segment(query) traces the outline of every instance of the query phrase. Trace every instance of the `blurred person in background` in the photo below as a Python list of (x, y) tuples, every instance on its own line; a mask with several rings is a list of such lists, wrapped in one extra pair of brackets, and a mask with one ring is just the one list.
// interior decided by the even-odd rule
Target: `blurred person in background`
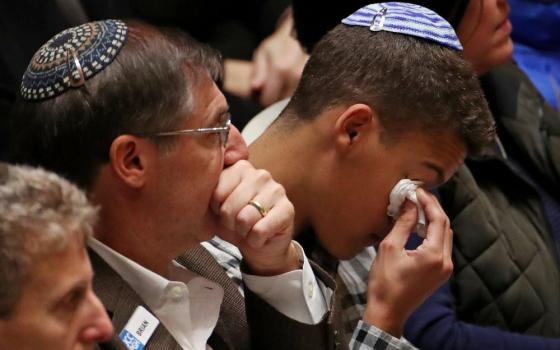
[(513, 27), (512, 37), (514, 42), (514, 59), (527, 75), (549, 104), (557, 110), (560, 110), (560, 36), (559, 32), (560, 24), (560, 1), (556, 0), (509, 0), (511, 9), (510, 17)]

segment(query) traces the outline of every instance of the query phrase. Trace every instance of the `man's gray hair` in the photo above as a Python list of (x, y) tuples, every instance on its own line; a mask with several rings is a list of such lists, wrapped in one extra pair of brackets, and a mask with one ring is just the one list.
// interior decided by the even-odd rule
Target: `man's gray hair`
[(60, 252), (66, 248), (73, 238), (78, 238), (85, 242), (86, 237), (91, 234), (97, 215), (97, 209), (89, 203), (84, 193), (71, 183), (55, 174), (36, 168), (0, 163), (0, 318), (8, 318), (20, 296), (33, 264), (43, 257)]

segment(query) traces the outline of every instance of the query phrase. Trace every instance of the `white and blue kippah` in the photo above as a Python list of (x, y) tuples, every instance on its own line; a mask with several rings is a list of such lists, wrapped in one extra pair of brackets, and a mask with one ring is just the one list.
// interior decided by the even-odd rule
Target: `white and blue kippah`
[(463, 48), (452, 26), (443, 18), (431, 10), (419, 5), (399, 2), (386, 2), (382, 3), (373, 4), (363, 7), (341, 21), (341, 23), (352, 26), (364, 26), (368, 27), (373, 31), (385, 31), (418, 37), (458, 50), (462, 51)]
[(89, 79), (109, 65), (118, 54), (123, 46), (128, 34), (128, 29), (125, 23), (119, 20), (105, 20), (85, 24), (65, 30), (54, 36), (36, 52), (22, 78), (21, 91), (22, 97), (27, 100), (41, 100), (54, 97), (73, 87), (78, 87), (84, 85), (85, 81)]

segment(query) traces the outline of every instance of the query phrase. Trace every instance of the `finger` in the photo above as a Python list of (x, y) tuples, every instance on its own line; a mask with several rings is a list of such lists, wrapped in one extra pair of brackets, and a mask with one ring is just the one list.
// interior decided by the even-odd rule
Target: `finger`
[(284, 188), (274, 181), (270, 180), (270, 183), (265, 186), (262, 191), (261, 191), (243, 207), (237, 216), (235, 223), (235, 229), (240, 235), (245, 236), (252, 227), (260, 220), (267, 216), (269, 211), (275, 206), (277, 202), (281, 201), (286, 198), (286, 194)]
[(295, 81), (288, 77), (289, 78), (285, 80), (281, 90), (278, 96), (277, 95), (277, 100), (281, 100), (292, 96), (293, 95), (298, 84), (298, 81)]
[(230, 194), (222, 204), (219, 211), (220, 221), (223, 225), (232, 230), (236, 230), (236, 219), (240, 211), (252, 200), (260, 196), (262, 204), (269, 205), (273, 203), (273, 193), (275, 188), (280, 187), (277, 183), (273, 181), (269, 172), (261, 169), (252, 169), (244, 172), (241, 182), (234, 188)]
[(253, 65), (252, 61), (239, 60), (235, 59), (224, 59), (223, 86), (223, 90), (227, 91), (244, 98), (248, 98), (251, 94), (251, 74), (253, 69)]
[(251, 76), (251, 90), (254, 92), (261, 91), (267, 79), (268, 66), (269, 66), (267, 58), (265, 53), (261, 50), (257, 50), (254, 56), (253, 61), (253, 68)]
[(287, 74), (287, 78), (284, 84), (282, 94), (280, 97), (281, 99), (286, 98), (292, 96), (296, 89), (299, 83), (305, 65), (307, 61), (309, 56), (304, 53), (297, 64), (291, 69), (289, 74)]
[(446, 233), (449, 226), (449, 221), (447, 216), (438, 201), (436, 197), (421, 188), (416, 191), (418, 201), (423, 208), (426, 214), (427, 223), (426, 238), (422, 244), (433, 249), (442, 252)]
[(453, 231), (448, 227), (445, 233), (445, 240), (444, 240), (442, 256), (443, 257), (442, 264), (442, 273), (445, 278), (449, 278), (449, 277), (453, 271), (452, 249), (453, 235)]
[(251, 229), (246, 236), (246, 240), (249, 245), (254, 248), (261, 248), (267, 241), (276, 236), (288, 234), (290, 236), (285, 239), (291, 239), (291, 234), (293, 225), (294, 213), (294, 208), (291, 202), (285, 197), (285, 198), (272, 207), (265, 217), (258, 221)]
[(388, 245), (394, 246), (398, 251), (402, 251), (404, 249), (405, 245), (408, 240), (411, 233), (415, 228), (417, 223), (417, 209), (415, 204), (408, 200), (406, 200), (401, 210), (401, 214), (396, 220), (392, 229), (381, 243), (381, 245), (387, 246)]
[(247, 160), (240, 160), (231, 166), (223, 170), (221, 174), (211, 199), (210, 206), (214, 214), (219, 215), (219, 212), (222, 205), (231, 193), (239, 184), (247, 171), (255, 170), (254, 168)]
[(219, 226), (216, 230), (215, 234), (222, 239), (238, 247), (242, 244), (244, 237), (240, 236), (237, 232), (229, 230), (227, 228)]
[[(259, 210), (255, 207), (250, 204), (246, 204), (241, 210), (237, 216), (235, 222), (235, 230), (237, 234), (241, 237), (245, 238), (248, 233), (257, 222), (263, 218), (263, 217)], [(268, 208), (264, 206), (264, 204), (263, 207)]]
[(259, 101), (263, 106), (267, 106), (279, 100), (281, 95), (284, 82), (284, 78), (277, 69), (271, 69), (268, 73), (267, 79), (262, 88)]
[(443, 248), (443, 255), (445, 260), (452, 261), (453, 240), (453, 231), (449, 226), (446, 231)]

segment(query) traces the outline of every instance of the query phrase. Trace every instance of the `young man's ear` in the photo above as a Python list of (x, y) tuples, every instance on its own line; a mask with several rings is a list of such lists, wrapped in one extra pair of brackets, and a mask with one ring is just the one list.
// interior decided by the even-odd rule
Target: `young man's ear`
[(128, 186), (135, 188), (140, 188), (146, 183), (147, 167), (150, 162), (150, 157), (154, 147), (145, 140), (131, 135), (121, 135), (113, 140), (110, 149), (110, 159), (111, 167), (118, 177), (123, 182)]
[(336, 121), (335, 126), (336, 143), (342, 147), (349, 146), (362, 139), (367, 132), (379, 132), (379, 122), (376, 112), (368, 105), (359, 103), (350, 106), (340, 114)]

